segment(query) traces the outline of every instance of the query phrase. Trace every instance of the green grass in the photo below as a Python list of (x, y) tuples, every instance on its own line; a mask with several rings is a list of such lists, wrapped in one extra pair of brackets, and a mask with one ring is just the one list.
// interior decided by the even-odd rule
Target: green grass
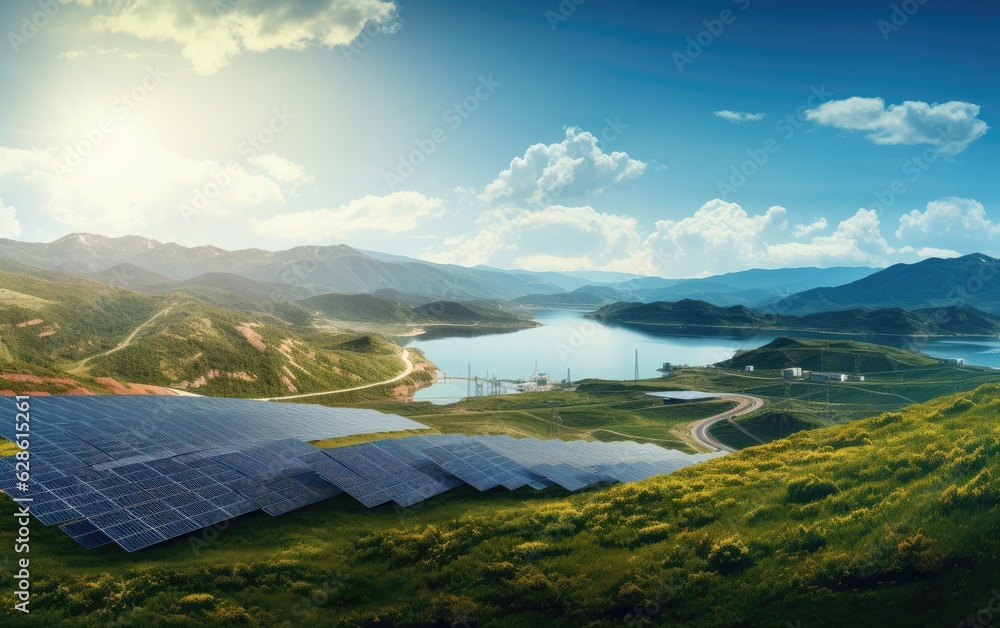
[[(646, 396), (645, 392), (664, 390), (658, 380), (649, 380), (630, 386), (620, 387), (597, 381), (583, 381), (574, 392), (558, 391), (490, 397), (471, 398), (455, 404), (437, 406), (427, 402), (403, 403), (372, 399), (317, 398), (316, 403), (334, 406), (363, 406), (408, 417), (443, 433), (482, 434), (505, 434), (524, 437), (600, 440), (604, 441), (635, 440), (691, 452), (700, 450), (690, 436), (689, 423), (733, 408), (733, 402), (713, 401), (682, 405), (664, 405), (661, 400)], [(557, 412), (561, 423), (553, 423), (553, 411)]]
[[(961, 367), (943, 365), (935, 362), (882, 372), (864, 372), (866, 382), (831, 383), (803, 381), (785, 382), (778, 370), (759, 369), (750, 375), (742, 371), (717, 368), (687, 368), (679, 370), (663, 381), (670, 388), (743, 393), (758, 396), (766, 401), (765, 407), (756, 413), (736, 420), (746, 429), (762, 440), (769, 441), (792, 430), (782, 430), (782, 426), (774, 421), (760, 421), (757, 417), (766, 413), (792, 422), (789, 427), (803, 429), (813, 426), (823, 426), (853, 421), (957, 392), (970, 390), (984, 384), (1000, 382), (1000, 373), (988, 368), (967, 366)], [(712, 435), (733, 447), (747, 446), (751, 441), (730, 426), (721, 424), (712, 429)]]
[[(809, 431), (640, 483), (588, 490), (571, 496), (560, 490), (477, 493), (465, 487), (411, 509), (363, 508), (344, 496), (275, 519), (261, 514), (240, 518), (220, 533), (206, 532), (129, 555), (116, 549), (83, 550), (59, 530), (32, 523), (32, 601), (31, 620), (13, 611), (10, 589), (3, 593), (0, 621), (4, 626), (193, 625), (275, 625), (282, 621), (311, 626), (420, 626), (458, 624), (513, 626), (612, 626), (645, 618), (654, 623), (707, 626), (810, 625), (954, 625), (988, 605), (1000, 571), (1000, 426), (1000, 384), (843, 425)], [(1, 526), (0, 545), (11, 547), (13, 526)], [(12, 503), (1, 501), (0, 519), (11, 519)]]
[[(113, 287), (54, 271), (32, 274), (0, 270), (0, 372), (70, 377), (93, 392), (109, 392), (93, 379), (106, 376), (119, 381), (188, 389), (208, 396), (265, 397), (347, 388), (390, 379), (403, 370), (397, 345), (379, 336), (343, 331), (327, 332), (308, 325), (309, 316), (300, 306), (238, 296), (221, 290), (206, 288), (155, 296)], [(10, 385), (0, 380), (0, 388), (65, 394), (66, 387), (46, 384)], [(264, 345), (256, 348), (239, 330), (248, 323)], [(130, 345), (116, 348), (138, 329)], [(23, 326), (38, 319), (43, 322)]]

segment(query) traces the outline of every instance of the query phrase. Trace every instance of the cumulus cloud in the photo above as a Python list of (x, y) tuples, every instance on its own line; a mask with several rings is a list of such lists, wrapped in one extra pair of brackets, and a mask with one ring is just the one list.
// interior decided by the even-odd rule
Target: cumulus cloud
[(221, 0), (213, 3), (200, 0), (134, 0), (130, 2), (96, 3), (91, 0), (69, 0), (100, 12), (92, 20), (93, 27), (99, 31), (129, 35), (143, 40), (170, 41), (180, 45), (182, 55), (192, 63), (195, 71), (201, 74), (211, 74), (228, 65), (232, 58), (244, 52), (263, 52), (276, 49), (302, 50), (312, 46), (334, 47), (350, 44), (370, 23), (383, 30), (394, 30), (396, 22), (396, 7), (394, 3), (381, 0), (292, 0), (278, 3), (270, 0)]
[(1000, 232), (1000, 225), (994, 223), (987, 217), (985, 207), (976, 200), (953, 197), (949, 197), (928, 203), (924, 212), (915, 209), (900, 217), (896, 237), (908, 243), (928, 245), (945, 242), (953, 245), (980, 246), (991, 244)]
[(764, 120), (766, 114), (762, 113), (753, 113), (728, 110), (720, 110), (714, 112), (714, 115), (721, 118), (729, 121), (735, 123), (752, 122)]
[(854, 215), (840, 222), (834, 232), (827, 236), (816, 236), (805, 242), (789, 242), (767, 245), (765, 258), (769, 267), (815, 266), (824, 267), (846, 264), (876, 266), (886, 265), (890, 256), (897, 252), (886, 240), (881, 233), (879, 219), (875, 210), (859, 209)]
[(886, 106), (884, 99), (853, 97), (843, 100), (830, 101), (806, 112), (806, 118), (820, 124), (847, 130), (868, 132), (865, 137), (879, 145), (902, 145), (927, 144), (937, 147), (942, 154), (953, 155), (961, 152), (970, 144), (984, 135), (990, 127), (979, 118), (980, 107), (974, 104), (957, 101), (930, 104), (917, 101), (906, 101), (899, 105)]
[(702, 276), (730, 269), (735, 265), (752, 265), (762, 263), (766, 258), (766, 239), (777, 236), (783, 227), (787, 228), (787, 210), (779, 206), (772, 207), (763, 214), (751, 216), (740, 205), (716, 199), (705, 204), (692, 215), (680, 220), (661, 220), (656, 223), (656, 231), (645, 241), (652, 258), (652, 264), (670, 276)]
[(314, 179), (306, 170), (304, 166), (273, 153), (267, 153), (249, 159), (249, 161), (262, 169), (274, 180), (293, 191), (301, 184), (310, 182)]
[(811, 223), (807, 225), (803, 224), (797, 224), (793, 233), (794, 238), (800, 238), (805, 237), (813, 233), (826, 230), (828, 228), (828, 224), (826, 218), (821, 217), (816, 219)]
[(897, 252), (881, 234), (879, 220), (875, 211), (862, 209), (839, 223), (830, 235), (816, 235), (829, 227), (825, 218), (818, 218), (808, 225), (797, 225), (789, 234), (786, 208), (778, 206), (772, 207), (762, 214), (751, 215), (739, 205), (717, 199), (707, 203), (691, 215), (681, 220), (665, 220), (656, 223), (656, 231), (644, 241), (647, 262), (642, 268), (644, 272), (672, 277), (699, 277), (752, 268), (825, 267), (840, 265), (884, 266)]
[(617, 270), (632, 267), (632, 259), (638, 252), (642, 241), (637, 222), (633, 217), (599, 212), (591, 207), (570, 207), (558, 205), (539, 211), (517, 208), (492, 210), (482, 214), (476, 233), (444, 240), (445, 250), (425, 251), (423, 258), (433, 262), (471, 265), (489, 263), (532, 270), (606, 269)]
[(4, 205), (2, 198), (0, 198), (0, 238), (7, 238), (16, 237), (21, 234), (21, 227), (17, 219), (15, 207), (9, 207)]
[(312, 242), (341, 237), (347, 233), (361, 231), (378, 231), (390, 233), (399, 233), (415, 230), (424, 219), (442, 217), (445, 213), (444, 200), (431, 198), (415, 192), (397, 192), (384, 197), (368, 196), (352, 201), (337, 208), (298, 212), (284, 213), (257, 223), (256, 232), (301, 241)]
[(646, 163), (629, 157), (625, 152), (605, 153), (594, 134), (568, 126), (563, 142), (549, 145), (537, 144), (530, 147), (522, 157), (515, 158), (510, 164), (479, 196), (480, 200), (494, 206), (504, 205), (508, 206), (544, 208), (559, 199), (579, 198), (599, 194), (614, 185), (638, 178), (648, 168)]

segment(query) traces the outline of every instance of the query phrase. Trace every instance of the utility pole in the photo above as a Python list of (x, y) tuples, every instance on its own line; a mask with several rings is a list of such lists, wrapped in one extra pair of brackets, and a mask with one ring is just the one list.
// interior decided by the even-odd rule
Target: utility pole
[(467, 373), (467, 393), (466, 398), (471, 397), (472, 376), (471, 371), (471, 363), (469, 363)]
[(567, 386), (571, 386), (572, 384), (571, 376), (571, 372), (570, 368), (567, 368), (567, 375), (566, 382)]
[(635, 357), (634, 376), (634, 380), (637, 381), (639, 380), (639, 367), (638, 352), (637, 348), (635, 351)]

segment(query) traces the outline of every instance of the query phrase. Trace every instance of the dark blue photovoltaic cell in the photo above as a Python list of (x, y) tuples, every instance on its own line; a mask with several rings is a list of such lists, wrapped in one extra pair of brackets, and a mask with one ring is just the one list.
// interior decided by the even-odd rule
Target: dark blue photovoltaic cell
[[(33, 398), (32, 415), (45, 418), (32, 426), (32, 484), (27, 492), (20, 491), (12, 458), (0, 458), (0, 491), (32, 499), (32, 513), (45, 525), (57, 525), (87, 549), (114, 542), (129, 552), (258, 510), (276, 516), (345, 493), (371, 508), (389, 502), (406, 507), (467, 483), (478, 490), (561, 487), (572, 492), (601, 482), (636, 481), (712, 458), (718, 454), (689, 455), (647, 444), (543, 441), (502, 436), (424, 435), (322, 450), (303, 442), (365, 433), (427, 429), (422, 425), (405, 418), (372, 411), (212, 398), (91, 396)], [(12, 425), (0, 423), (0, 434), (10, 439)]]

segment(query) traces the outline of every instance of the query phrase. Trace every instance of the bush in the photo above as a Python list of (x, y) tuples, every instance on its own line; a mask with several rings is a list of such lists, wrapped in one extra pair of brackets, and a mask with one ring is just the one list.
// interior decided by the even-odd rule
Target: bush
[(787, 491), (788, 502), (803, 504), (808, 503), (822, 499), (836, 492), (837, 488), (831, 481), (822, 479), (812, 474), (793, 480), (788, 484)]
[(738, 536), (729, 536), (713, 544), (708, 554), (708, 562), (710, 567), (716, 571), (725, 574), (738, 572), (750, 566), (750, 553), (747, 547)]

